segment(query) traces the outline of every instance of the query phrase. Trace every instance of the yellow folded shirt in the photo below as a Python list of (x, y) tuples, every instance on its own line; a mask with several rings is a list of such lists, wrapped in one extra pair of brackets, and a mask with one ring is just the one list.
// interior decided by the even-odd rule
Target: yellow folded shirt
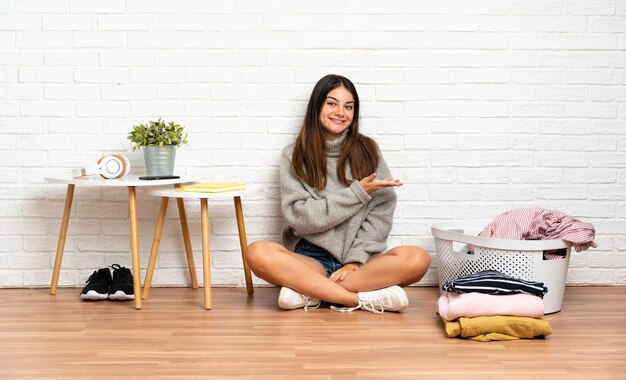
[(459, 336), (476, 340), (486, 341), (493, 340), (509, 340), (523, 338), (533, 338), (539, 336), (547, 336), (551, 334), (552, 330), (548, 321), (541, 319), (526, 317), (504, 316), (490, 316), (488, 317), (482, 317), (468, 318), (462, 317), (457, 320), (451, 321), (444, 321), (446, 333), (448, 337), (454, 337)]
[(247, 189), (247, 185), (243, 183), (212, 182), (210, 183), (196, 184), (192, 185), (188, 185), (180, 187), (177, 191), (191, 192), (218, 193), (232, 191), (238, 191)]

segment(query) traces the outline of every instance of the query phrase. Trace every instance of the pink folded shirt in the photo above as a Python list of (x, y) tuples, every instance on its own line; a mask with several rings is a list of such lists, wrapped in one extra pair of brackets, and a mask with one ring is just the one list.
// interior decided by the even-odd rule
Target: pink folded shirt
[(548, 210), (541, 208), (529, 208), (527, 209), (513, 209), (497, 215), (492, 222), (487, 225), (479, 235), (484, 237), (505, 239), (526, 240), (540, 240), (561, 239), (572, 243), (577, 253), (598, 245), (594, 242), (595, 234), (595, 228), (589, 223), (582, 222), (557, 210)]
[(451, 321), (463, 317), (493, 316), (500, 315), (517, 316), (539, 318), (544, 315), (544, 304), (541, 298), (533, 295), (525, 294), (501, 295), (494, 295), (478, 293), (465, 293), (461, 294), (449, 292), (444, 292), (440, 297), (438, 301), (438, 310), (441, 317), (446, 320)]

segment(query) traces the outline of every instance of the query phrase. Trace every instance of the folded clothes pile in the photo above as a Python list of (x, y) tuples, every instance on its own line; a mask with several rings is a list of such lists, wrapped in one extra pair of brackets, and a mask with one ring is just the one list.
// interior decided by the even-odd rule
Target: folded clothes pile
[(543, 283), (514, 278), (497, 271), (488, 270), (465, 276), (446, 282), (442, 287), (443, 292), (438, 301), (438, 312), (444, 323), (446, 333), (448, 337), (460, 337), (479, 341), (510, 340), (525, 338), (545, 337), (553, 333), (550, 324), (545, 320), (541, 319), (544, 313), (543, 297), (548, 290)]

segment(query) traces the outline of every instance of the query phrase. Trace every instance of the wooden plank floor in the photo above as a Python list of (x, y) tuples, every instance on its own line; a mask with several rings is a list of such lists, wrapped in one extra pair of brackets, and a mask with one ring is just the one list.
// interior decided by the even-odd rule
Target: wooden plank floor
[(408, 288), (411, 305), (405, 312), (377, 315), (363, 311), (346, 314), (333, 312), (329, 309), (282, 311), (276, 307), (277, 288), (256, 288), (254, 296), (248, 297), (243, 288), (213, 288), (213, 310), (205, 311), (202, 307), (203, 291), (184, 288), (155, 288), (141, 310), (134, 310), (132, 302), (81, 302), (78, 297), (79, 289), (59, 289), (57, 296), (50, 296), (47, 289), (0, 289), (0, 379), (80, 378), (167, 379), (189, 378), (336, 379), (353, 378), (390, 379), (626, 379), (626, 287), (567, 287), (563, 311), (545, 317), (552, 325), (554, 334), (544, 339), (484, 343), (445, 337), (440, 319), (435, 313), (438, 290), (431, 288)]

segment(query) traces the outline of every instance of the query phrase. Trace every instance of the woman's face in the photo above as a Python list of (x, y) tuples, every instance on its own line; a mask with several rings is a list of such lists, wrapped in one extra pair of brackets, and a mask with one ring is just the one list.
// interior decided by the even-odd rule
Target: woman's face
[(345, 130), (351, 125), (354, 114), (354, 106), (355, 104), (353, 95), (343, 86), (339, 86), (329, 92), (325, 100), (319, 116), (320, 122), (324, 128), (325, 134), (327, 140), (334, 140)]

